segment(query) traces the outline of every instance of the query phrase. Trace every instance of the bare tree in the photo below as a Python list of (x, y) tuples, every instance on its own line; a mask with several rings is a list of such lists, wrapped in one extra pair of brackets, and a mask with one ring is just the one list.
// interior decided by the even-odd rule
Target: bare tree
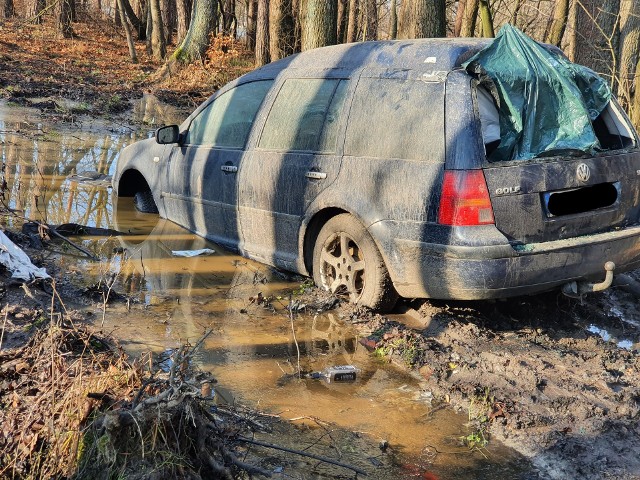
[(377, 4), (376, 0), (363, 0), (364, 3), (362, 11), (363, 17), (362, 25), (364, 29), (362, 39), (366, 41), (377, 39), (378, 23), (378, 19)]
[(56, 5), (56, 12), (57, 26), (59, 33), (61, 33), (64, 38), (72, 38), (74, 33), (72, 27), (72, 10), (73, 12), (72, 3), (75, 0), (59, 0)]
[(192, 2), (189, 0), (176, 0), (176, 22), (177, 26), (176, 31), (176, 44), (179, 45), (181, 44), (186, 36), (190, 22), (191, 18), (191, 14)]
[(474, 35), (478, 13), (479, 5), (479, 0), (466, 0), (465, 3), (461, 21), (460, 34), (461, 37), (473, 37)]
[[(390, 8), (389, 33), (389, 38), (393, 40), (397, 38), (398, 23), (397, 12), (397, 0), (391, 0)], [(463, 0), (459, 0), (462, 2)]]
[(256, 43), (256, 32), (257, 10), (257, 0), (248, 0), (247, 11), (247, 18), (246, 25), (247, 23), (246, 44), (248, 49), (254, 52)]
[(256, 38), (255, 59), (256, 59), (255, 63), (257, 67), (264, 65), (270, 62), (269, 51), (269, 0), (258, 0), (257, 9)]
[(635, 81), (636, 91), (633, 96), (632, 103), (630, 109), (630, 113), (632, 121), (637, 129), (640, 129), (640, 93), (638, 92), (640, 84), (640, 61), (636, 64), (635, 75)]
[(495, 37), (495, 32), (493, 22), (493, 17), (490, 6), (487, 0), (479, 0), (479, 9), (482, 23), (482, 27), (483, 37), (487, 38), (491, 38)]
[(133, 26), (136, 31), (139, 40), (146, 40), (146, 16), (141, 18), (137, 16), (129, 0), (124, 0), (118, 2), (119, 9), (124, 10), (129, 20)]
[(620, 0), (581, 0), (574, 5), (574, 27), (571, 31), (572, 37), (572, 61), (587, 66), (612, 81), (616, 70), (616, 52), (618, 15), (620, 8)]
[(118, 0), (121, 23), (124, 29), (132, 63), (137, 63), (137, 57), (134, 43), (128, 21), (125, 15), (125, 10), (123, 4), (124, 0)]
[(42, 15), (46, 7), (46, 0), (28, 0), (26, 3), (26, 14), (28, 19), (33, 23), (37, 24), (41, 24), (43, 20)]
[(152, 55), (159, 60), (163, 60), (166, 55), (166, 40), (164, 34), (164, 29), (160, 6), (160, 0), (150, 0), (150, 8), (152, 24), (151, 41)]
[(0, 18), (9, 18), (13, 17), (15, 12), (13, 0), (0, 0)]
[(285, 57), (294, 52), (294, 22), (292, 10), (292, 0), (271, 0), (269, 6), (269, 50), (271, 62)]
[(337, 43), (345, 43), (347, 25), (348, 15), (348, 7), (347, 0), (338, 0), (337, 25)]
[(444, 37), (446, 34), (445, 5), (445, 0), (403, 0), (400, 9), (398, 27), (398, 38), (417, 38)]
[(206, 50), (209, 45), (211, 32), (215, 29), (214, 13), (216, 4), (216, 0), (194, 0), (191, 21), (187, 32), (181, 44), (172, 55), (172, 59), (180, 63), (190, 63), (197, 60), (202, 60)]
[(549, 23), (547, 33), (545, 37), (545, 42), (558, 46), (559, 47), (563, 38), (567, 23), (570, 3), (569, 0), (556, 0), (556, 3), (552, 19)]
[(622, 0), (620, 12), (620, 32), (618, 54), (618, 88), (617, 93), (621, 103), (625, 106), (629, 106), (631, 101), (632, 92), (634, 91), (634, 78), (636, 78), (635, 85), (635, 96), (640, 98), (640, 84), (637, 80), (637, 75), (636, 66), (639, 58), (640, 40), (640, 0)]
[(349, 0), (349, 6), (347, 27), (347, 31), (346, 42), (350, 43), (355, 42), (358, 28), (358, 20), (359, 12), (358, 5), (358, 0)]
[(236, 36), (237, 26), (236, 9), (235, 0), (219, 0), (219, 4), (222, 16), (222, 23), (221, 21), (222, 33), (225, 35), (231, 35)]
[(337, 22), (337, 0), (306, 0), (300, 4), (303, 12), (302, 27), (302, 41), (301, 45), (303, 51), (324, 46), (336, 44)]

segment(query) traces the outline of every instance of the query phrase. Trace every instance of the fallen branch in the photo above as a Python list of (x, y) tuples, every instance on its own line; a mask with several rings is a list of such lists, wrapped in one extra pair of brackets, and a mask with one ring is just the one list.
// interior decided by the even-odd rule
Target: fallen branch
[(98, 259), (94, 254), (77, 244), (73, 242), (66, 237), (57, 232), (54, 228), (50, 226), (45, 224), (40, 224), (47, 228), (50, 233), (66, 242), (74, 248), (78, 250), (83, 253), (91, 259), (97, 261)]
[(351, 470), (361, 475), (367, 476), (367, 472), (359, 468), (318, 455), (294, 449), (284, 447), (239, 436), (235, 438), (242, 442), (277, 450), (299, 455), (344, 468)]

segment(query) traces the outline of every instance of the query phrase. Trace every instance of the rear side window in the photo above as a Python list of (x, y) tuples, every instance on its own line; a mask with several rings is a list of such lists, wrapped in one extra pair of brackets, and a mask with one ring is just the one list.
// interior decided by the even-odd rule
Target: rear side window
[(347, 84), (347, 80), (329, 79), (290, 79), (285, 81), (277, 97), (266, 121), (258, 148), (276, 150), (334, 152), (336, 148), (337, 131), (340, 115), (344, 101)]
[(401, 79), (361, 78), (357, 86), (348, 123), (345, 150), (345, 155), (382, 158), (392, 158), (444, 162), (444, 83)]
[(267, 81), (259, 81), (240, 85), (226, 92), (218, 97), (204, 109), (193, 120), (190, 126), (185, 140), (185, 144), (232, 148), (244, 148), (257, 112), (273, 82), (271, 79)]

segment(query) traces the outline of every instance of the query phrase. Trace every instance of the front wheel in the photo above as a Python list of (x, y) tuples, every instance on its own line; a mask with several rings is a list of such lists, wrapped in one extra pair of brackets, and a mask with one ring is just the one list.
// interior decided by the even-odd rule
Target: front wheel
[(388, 311), (395, 305), (398, 296), (394, 288), (383, 260), (371, 236), (358, 220), (349, 214), (341, 214), (332, 218), (323, 226), (316, 240), (313, 255), (313, 277), (317, 285), (339, 296), (347, 297), (351, 302), (382, 311)]
[(134, 205), (136, 209), (140, 212), (145, 213), (159, 213), (158, 209), (155, 203), (152, 192), (149, 190), (145, 191), (141, 191), (134, 194)]

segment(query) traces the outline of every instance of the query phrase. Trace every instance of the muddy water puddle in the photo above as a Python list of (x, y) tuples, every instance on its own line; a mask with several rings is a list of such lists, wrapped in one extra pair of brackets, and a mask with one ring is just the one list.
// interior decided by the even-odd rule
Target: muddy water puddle
[[(301, 313), (291, 316), (285, 306), (304, 285), (304, 279), (288, 277), (265, 266), (239, 257), (156, 216), (137, 213), (129, 199), (112, 200), (110, 188), (68, 181), (69, 175), (87, 170), (107, 175), (113, 170), (120, 149), (136, 139), (148, 136), (151, 128), (114, 125), (86, 120), (62, 127), (42, 121), (36, 111), (3, 107), (0, 103), (0, 137), (5, 181), (4, 202), (18, 214), (4, 221), (14, 226), (28, 218), (56, 224), (71, 222), (118, 230), (127, 234), (119, 237), (74, 239), (102, 259), (97, 263), (78, 256), (63, 256), (61, 267), (67, 278), (81, 286), (114, 281), (113, 290), (124, 297), (105, 308), (98, 297), (90, 308), (96, 326), (113, 333), (133, 355), (151, 350), (160, 356), (186, 342), (194, 343), (208, 330), (213, 331), (204, 342), (197, 361), (220, 381), (216, 389), (222, 401), (240, 403), (302, 425), (332, 424), (389, 444), (397, 465), (391, 478), (427, 478), (427, 472), (440, 479), (525, 478), (530, 465), (517, 454), (492, 441), (483, 451), (472, 451), (461, 445), (461, 438), (470, 434), (467, 417), (435, 404), (426, 385), (395, 366), (382, 362), (360, 345), (357, 332), (335, 313)], [(317, 372), (336, 365), (355, 365), (359, 370), (354, 383), (332, 383), (294, 375), (296, 371)], [(162, 123), (162, 108), (143, 111), (149, 123)], [(188, 258), (177, 256), (176, 252), (193, 251), (210, 248), (214, 253)], [(371, 474), (375, 476), (377, 459), (371, 458)]]

